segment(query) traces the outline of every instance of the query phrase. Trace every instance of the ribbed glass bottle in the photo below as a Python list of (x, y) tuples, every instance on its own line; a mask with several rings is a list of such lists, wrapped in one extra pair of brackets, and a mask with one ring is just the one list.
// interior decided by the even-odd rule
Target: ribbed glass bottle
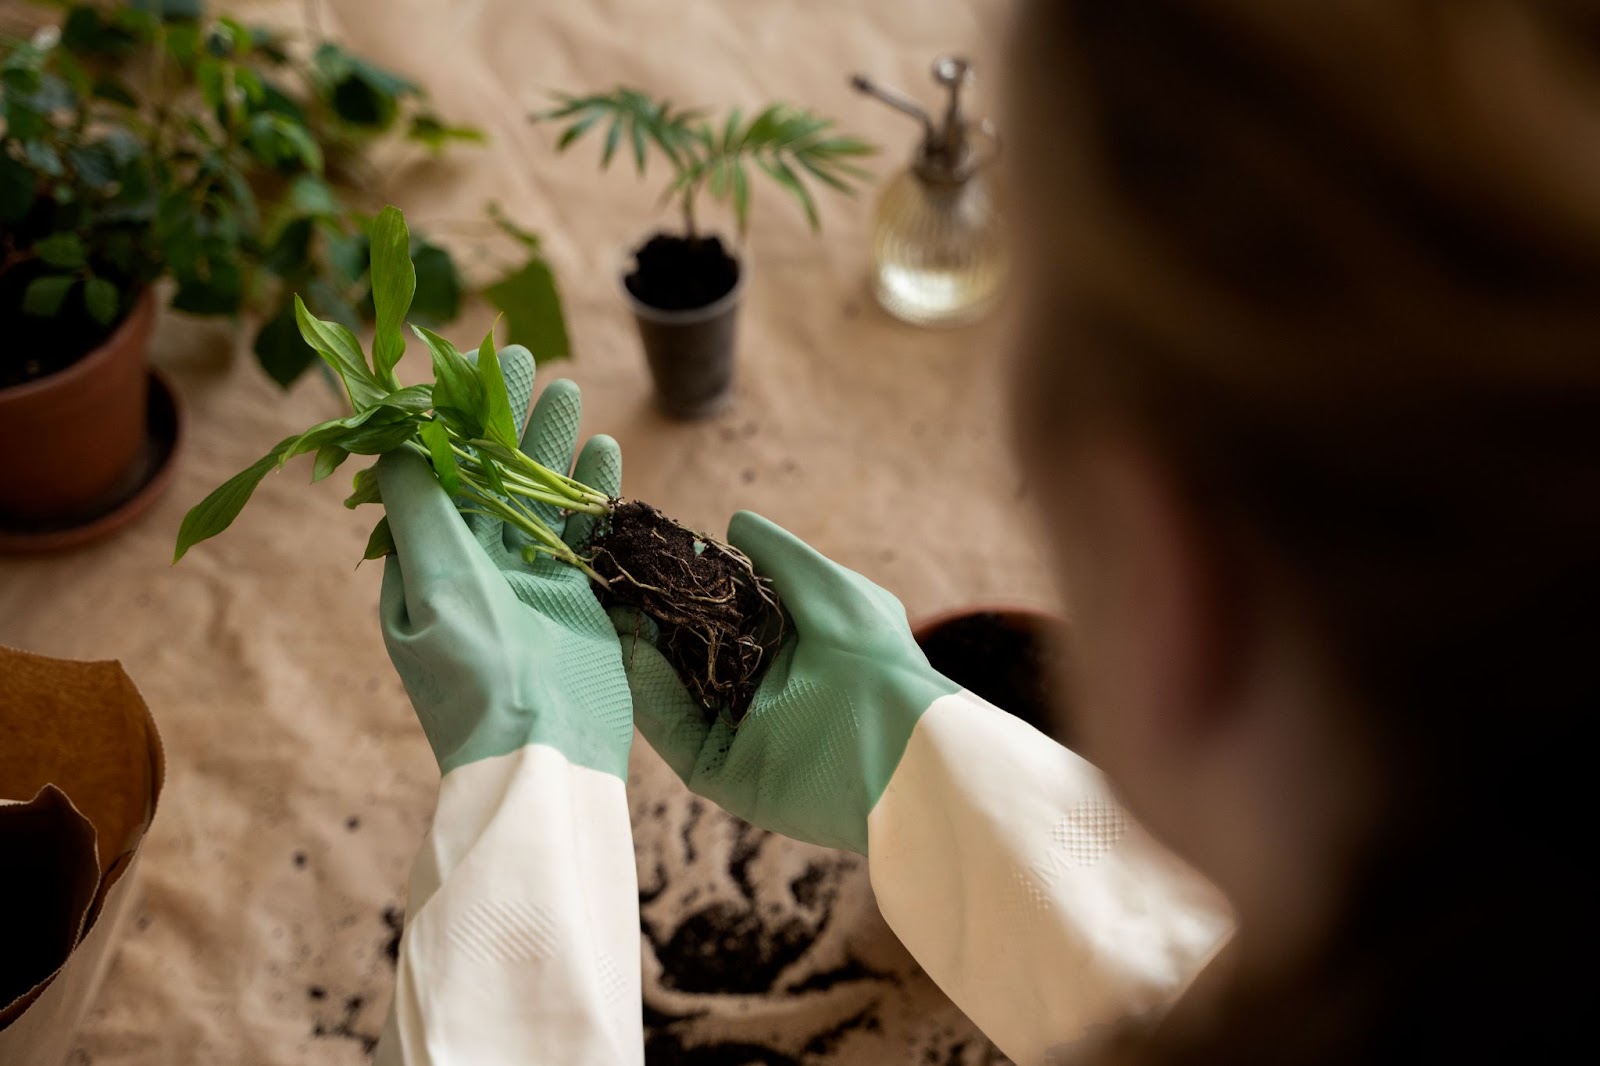
[(887, 312), (905, 321), (928, 326), (954, 326), (977, 320), (993, 307), (1005, 280), (1006, 257), (1003, 225), (988, 181), (981, 173), (958, 182), (931, 182), (910, 170), (891, 181), (882, 195), (877, 211), (873, 242), (876, 298)]

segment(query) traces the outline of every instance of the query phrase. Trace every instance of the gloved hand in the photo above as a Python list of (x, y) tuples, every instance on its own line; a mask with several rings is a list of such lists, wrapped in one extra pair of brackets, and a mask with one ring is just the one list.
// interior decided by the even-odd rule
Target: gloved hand
[[(397, 551), (386, 561), (380, 608), (384, 640), (443, 771), (536, 743), (554, 746), (572, 763), (625, 778), (632, 731), (630, 700), (617, 637), (581, 571), (543, 556), (530, 565), (521, 557), (525, 534), (483, 514), (463, 516), (419, 456), (401, 452), (380, 459), (377, 476)], [(580, 392), (572, 382), (558, 379), (543, 392), (523, 433), (522, 451), (554, 470), (571, 469), (581, 411)], [(620, 490), (621, 456), (613, 439), (598, 435), (587, 441), (573, 473), (577, 479), (612, 496)], [(525, 348), (510, 345), (499, 355), (514, 411), (526, 409), (534, 381), (534, 360)], [(554, 507), (534, 509), (573, 545), (589, 531), (584, 515), (564, 520)]]
[(770, 578), (792, 617), (794, 630), (765, 675), (748, 712), (736, 729), (721, 718), (708, 725), (705, 714), (649, 640), (654, 635), (647, 623), (629, 611), (613, 610), (631, 687), (637, 727), (691, 790), (758, 826), (816, 844), (867, 852), (867, 818), (887, 785), (923, 712), (938, 698), (955, 693), (959, 687), (933, 670), (912, 637), (903, 606), (893, 595), (859, 575), (833, 563), (789, 533), (757, 515), (742, 511), (729, 522), (728, 541), (748, 555), (759, 572)]

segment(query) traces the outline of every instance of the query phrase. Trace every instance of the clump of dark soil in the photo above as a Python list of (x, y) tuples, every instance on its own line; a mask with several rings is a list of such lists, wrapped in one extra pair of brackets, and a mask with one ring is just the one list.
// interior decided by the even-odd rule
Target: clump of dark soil
[(1059, 716), (1054, 713), (1054, 686), (1057, 679), (1060, 636), (1055, 630), (1059, 624), (1023, 613), (975, 612), (955, 617), (923, 634), (919, 642), (934, 669), (978, 696), (1043, 731), (1059, 733)]
[(624, 278), (628, 291), (643, 303), (663, 311), (693, 310), (713, 303), (733, 290), (740, 277), (740, 263), (727, 253), (719, 237), (689, 238), (657, 233), (635, 251), (636, 269)]
[(764, 671), (781, 643), (787, 627), (783, 609), (769, 581), (756, 573), (749, 559), (732, 547), (694, 533), (645, 503), (630, 501), (620, 503), (589, 546), (592, 567), (608, 584), (595, 586), (602, 604), (638, 609), (660, 627), (656, 646), (710, 717), (725, 713), (736, 724), (747, 710)]

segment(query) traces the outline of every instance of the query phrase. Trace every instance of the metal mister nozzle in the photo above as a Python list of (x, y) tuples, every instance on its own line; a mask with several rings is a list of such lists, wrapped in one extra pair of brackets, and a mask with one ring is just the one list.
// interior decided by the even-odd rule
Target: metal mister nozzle
[(904, 94), (877, 84), (864, 75), (856, 74), (851, 77), (850, 84), (857, 91), (875, 98), (921, 122), (924, 127), (925, 137), (932, 139), (938, 134), (931, 115), (917, 102)]
[(917, 165), (918, 172), (931, 180), (949, 181), (962, 180), (970, 173), (969, 122), (961, 109), (961, 91), (972, 79), (972, 65), (967, 59), (957, 56), (941, 56), (932, 64), (933, 81), (948, 90), (948, 101), (942, 119), (937, 119), (925, 108), (907, 95), (880, 85), (862, 75), (853, 75), (849, 83), (858, 91), (873, 97), (920, 122), (923, 128), (923, 138)]

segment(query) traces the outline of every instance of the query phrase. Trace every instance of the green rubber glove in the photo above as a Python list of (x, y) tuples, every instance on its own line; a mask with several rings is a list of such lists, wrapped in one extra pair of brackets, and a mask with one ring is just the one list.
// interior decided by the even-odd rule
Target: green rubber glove
[(728, 541), (748, 555), (759, 572), (770, 577), (792, 616), (795, 631), (771, 664), (744, 719), (736, 729), (721, 719), (711, 723), (652, 644), (650, 626), (628, 611), (613, 611), (632, 690), (637, 727), (690, 789), (754, 824), (808, 842), (866, 853), (867, 819), (898, 764), (918, 719), (937, 699), (959, 688), (934, 670), (913, 639), (902, 604), (893, 595), (859, 575), (831, 562), (794, 536), (757, 515), (741, 511), (729, 524)]
[[(521, 558), (525, 534), (481, 514), (463, 517), (419, 455), (397, 452), (378, 463), (378, 480), (397, 550), (386, 562), (380, 607), (384, 640), (443, 772), (534, 743), (555, 747), (572, 763), (626, 778), (632, 727), (630, 699), (617, 635), (581, 571), (543, 556), (530, 565)], [(554, 470), (571, 470), (581, 411), (580, 392), (572, 382), (558, 379), (543, 392), (523, 434), (522, 451)], [(620, 489), (621, 454), (611, 438), (595, 435), (583, 449), (573, 476), (613, 496)], [(500, 355), (513, 410), (525, 410), (533, 387), (534, 361), (526, 349), (511, 345)], [(564, 520), (554, 507), (535, 508), (570, 543), (580, 543), (590, 528), (582, 515)]]

